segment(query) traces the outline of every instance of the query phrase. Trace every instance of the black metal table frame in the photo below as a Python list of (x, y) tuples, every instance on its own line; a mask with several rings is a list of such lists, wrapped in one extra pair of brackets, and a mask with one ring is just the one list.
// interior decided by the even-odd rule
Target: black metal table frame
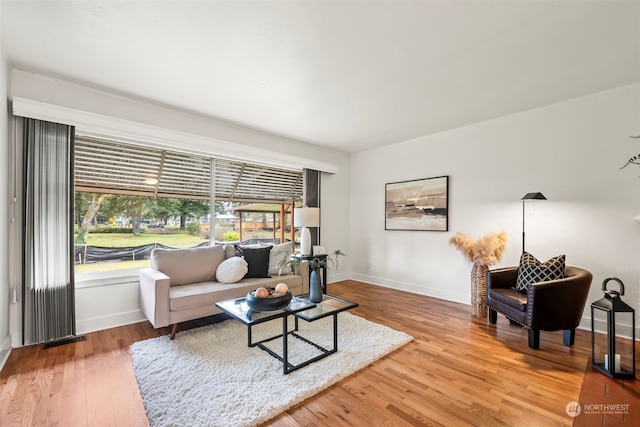
[[(299, 319), (294, 312), (287, 313), (286, 315), (282, 316), (283, 326), (282, 334), (267, 338), (256, 342), (252, 342), (252, 335), (251, 328), (254, 324), (247, 324), (248, 328), (248, 346), (253, 347), (257, 346), (268, 353), (275, 358), (283, 363), (283, 372), (285, 375), (337, 352), (338, 346), (337, 315), (342, 311), (337, 311), (330, 314), (333, 318), (333, 349), (329, 350), (305, 338), (297, 333), (298, 329), (298, 323)], [(296, 365), (293, 364), (288, 361), (288, 336), (290, 335), (313, 346), (319, 350), (321, 354)], [(279, 338), (283, 338), (283, 353), (281, 356), (263, 344)], [(294, 329), (291, 331), (288, 330), (288, 318), (291, 313), (294, 317)], [(318, 320), (319, 318), (313, 320)]]

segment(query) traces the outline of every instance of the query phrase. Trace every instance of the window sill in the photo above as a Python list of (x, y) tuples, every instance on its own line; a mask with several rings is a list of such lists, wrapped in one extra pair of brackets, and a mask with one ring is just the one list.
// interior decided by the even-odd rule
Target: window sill
[(138, 282), (139, 278), (139, 268), (134, 268), (132, 269), (128, 269), (87, 273), (80, 273), (75, 275), (75, 288), (78, 289), (106, 286), (134, 282)]

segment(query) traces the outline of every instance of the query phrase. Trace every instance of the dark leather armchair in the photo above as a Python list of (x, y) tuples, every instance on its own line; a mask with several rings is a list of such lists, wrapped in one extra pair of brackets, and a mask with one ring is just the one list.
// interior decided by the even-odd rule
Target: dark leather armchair
[(552, 331), (563, 330), (563, 344), (570, 346), (574, 344), (575, 336), (575, 328), (579, 325), (586, 302), (593, 274), (581, 268), (566, 266), (564, 273), (565, 278), (532, 284), (527, 293), (521, 293), (514, 290), (519, 267), (513, 267), (491, 270), (487, 271), (487, 303), (489, 310), (489, 322), (496, 325), (498, 312), (502, 313), (513, 323), (519, 324), (529, 330), (528, 343), (530, 348), (539, 350), (539, 343), (540, 331)]

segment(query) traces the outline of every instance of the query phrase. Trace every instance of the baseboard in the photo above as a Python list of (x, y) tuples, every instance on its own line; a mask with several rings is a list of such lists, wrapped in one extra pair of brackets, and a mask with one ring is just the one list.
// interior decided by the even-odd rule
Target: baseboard
[(76, 334), (83, 334), (130, 324), (137, 323), (147, 320), (141, 310), (132, 310), (134, 311), (118, 313), (106, 316), (91, 318), (76, 322)]
[(327, 280), (328, 284), (345, 280), (347, 280), (350, 278), (348, 274), (349, 273), (332, 274), (330, 273), (327, 278)]
[(470, 294), (449, 291), (445, 289), (421, 286), (420, 285), (388, 280), (376, 277), (366, 276), (368, 275), (353, 274), (350, 279), (363, 282), (370, 284), (408, 292), (412, 293), (436, 298), (463, 304), (470, 305)]

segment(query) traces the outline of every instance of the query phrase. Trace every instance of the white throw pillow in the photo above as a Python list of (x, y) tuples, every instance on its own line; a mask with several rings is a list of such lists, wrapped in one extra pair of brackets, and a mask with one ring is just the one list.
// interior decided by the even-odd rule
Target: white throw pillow
[(216, 278), (219, 283), (235, 283), (241, 280), (248, 272), (248, 264), (244, 258), (240, 257), (233, 257), (225, 260), (219, 265), (216, 271)]
[(261, 244), (264, 246), (272, 246), (270, 253), (268, 274), (273, 275), (284, 274), (292, 274), (291, 267), (284, 267), (279, 274), (280, 264), (284, 258), (290, 256), (292, 252), (292, 248), (293, 242), (287, 242), (282, 244), (277, 245), (269, 244)]

